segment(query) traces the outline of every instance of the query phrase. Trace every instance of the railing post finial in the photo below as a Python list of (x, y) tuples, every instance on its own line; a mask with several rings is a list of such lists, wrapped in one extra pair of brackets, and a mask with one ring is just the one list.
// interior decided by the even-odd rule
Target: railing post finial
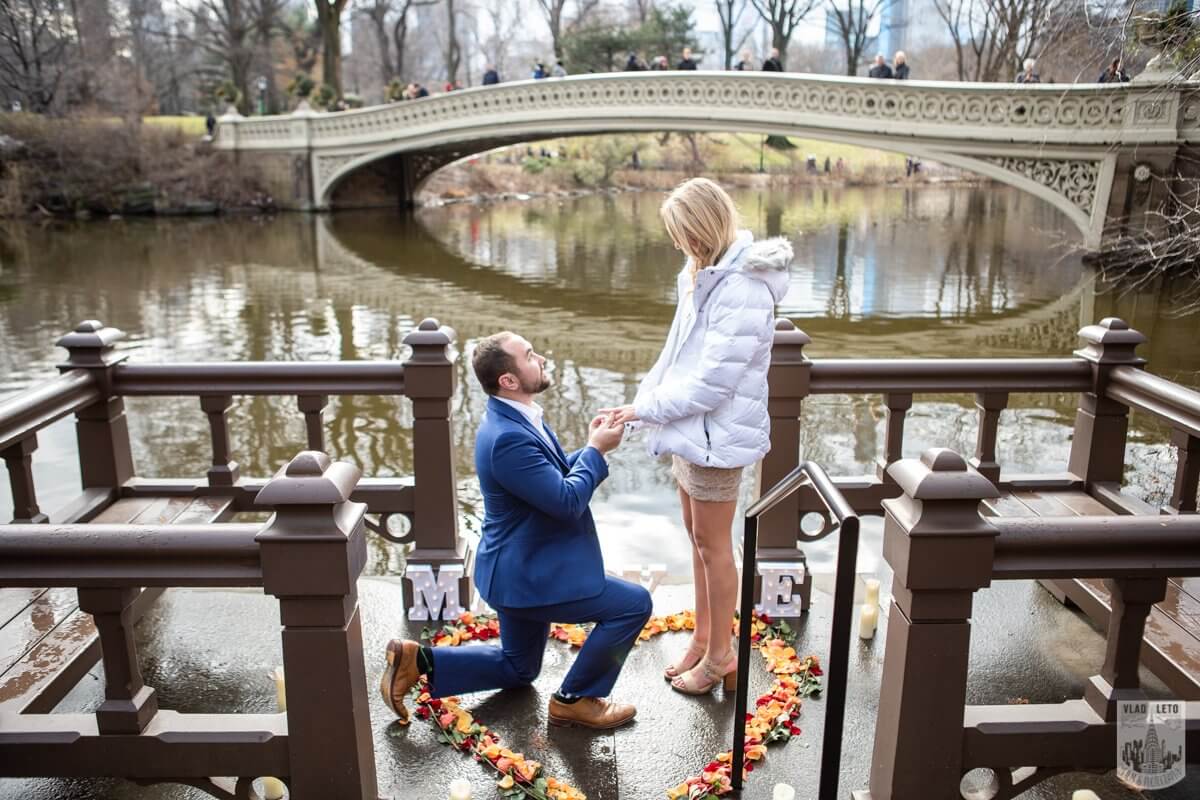
[(456, 332), (448, 326), (441, 326), (435, 318), (426, 318), (411, 332), (403, 339), (403, 343), (413, 348), (409, 363), (447, 363), (452, 360), (448, 349), (456, 339)]
[(1133, 329), (1121, 318), (1109, 317), (1094, 325), (1086, 326), (1078, 332), (1085, 346), (1074, 352), (1076, 356), (1090, 363), (1092, 372), (1092, 389), (1080, 395), (1068, 465), (1069, 471), (1090, 485), (1095, 483), (1118, 482), (1122, 479), (1128, 422), (1128, 407), (1106, 396), (1111, 370), (1124, 367), (1142, 368), (1147, 362), (1136, 354), (1136, 348), (1147, 340), (1144, 335)]
[(58, 365), (60, 372), (67, 373), (77, 370), (86, 370), (103, 396), (97, 402), (77, 412), (77, 435), (82, 484), (85, 489), (96, 488), (117, 489), (135, 475), (127, 422), (124, 414), (123, 399), (114, 393), (114, 374), (118, 364), (127, 358), (127, 354), (116, 352), (114, 345), (124, 337), (124, 333), (97, 320), (85, 320), (75, 327), (74, 331), (60, 338), (56, 344), (68, 351), (68, 360)]
[(367, 691), (362, 679), (365, 669), (356, 585), (366, 561), (365, 504), (348, 501), (361, 475), (359, 468), (316, 451), (303, 451), (281, 468), (256, 496), (256, 504), (275, 508), (275, 513), (256, 537), (259, 546), (264, 590), (279, 599), (283, 627), (282, 640), (289, 723), (289, 786), (292, 796), (332, 797), (362, 800), (378, 797)]
[(115, 353), (114, 345), (126, 335), (118, 329), (106, 326), (98, 320), (83, 320), (73, 331), (59, 338), (55, 344), (68, 350), (68, 360), (59, 366), (61, 370), (80, 368), (107, 367), (125, 359), (127, 355)]
[(1082, 348), (1075, 351), (1075, 355), (1097, 364), (1117, 364), (1140, 365), (1145, 363), (1145, 359), (1138, 357), (1135, 352), (1136, 348), (1149, 340), (1143, 334), (1133, 329), (1122, 319), (1115, 317), (1108, 317), (1093, 325), (1086, 326), (1080, 330), (1078, 335), (1085, 344)]
[(884, 556), (894, 570), (870, 787), (872, 797), (958, 797), (962, 768), (963, 707), (965, 702), (969, 656), (971, 606), (974, 592), (990, 584), (997, 531), (978, 513), (979, 502), (1000, 494), (992, 482), (970, 467), (958, 453), (945, 449), (929, 449), (919, 459), (902, 459), (887, 469), (903, 494), (885, 502)]

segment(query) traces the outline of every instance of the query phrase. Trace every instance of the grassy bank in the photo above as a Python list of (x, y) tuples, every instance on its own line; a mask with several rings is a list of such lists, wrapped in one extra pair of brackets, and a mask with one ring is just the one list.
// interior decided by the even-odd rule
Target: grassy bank
[[(777, 186), (816, 182), (850, 185), (876, 185), (908, 180), (917, 182), (972, 179), (967, 175), (935, 165), (925, 165), (915, 176), (907, 177), (905, 155), (824, 141), (793, 138), (784, 141), (791, 147), (773, 147), (756, 134), (701, 134), (637, 135), (562, 138), (515, 146), (464, 161), (436, 173), (423, 188), (425, 201), (518, 193), (545, 193), (594, 190), (610, 187), (624, 188), (669, 189), (688, 176), (703, 174), (736, 186)], [(809, 155), (815, 159), (816, 174), (808, 168)], [(823, 171), (827, 159), (831, 173)]]
[(164, 117), (147, 124), (134, 124), (109, 118), (55, 118), (21, 113), (0, 115), (0, 216), (21, 216), (29, 213), (78, 216), (122, 214), (211, 213), (225, 209), (264, 208), (272, 205), (252, 166), (234, 167), (232, 155), (215, 151), (193, 133), (195, 119), (203, 131), (203, 118)]

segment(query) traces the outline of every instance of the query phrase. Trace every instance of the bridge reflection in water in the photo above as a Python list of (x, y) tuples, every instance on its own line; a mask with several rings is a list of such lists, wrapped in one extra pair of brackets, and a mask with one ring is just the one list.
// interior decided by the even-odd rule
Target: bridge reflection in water
[[(363, 666), (356, 598), (344, 580), (363, 566), (362, 507), (341, 506), (351, 494), (374, 511), (415, 516), (417, 564), (449, 558), (456, 512), (448, 478), (454, 465), (469, 504), (470, 442), (483, 403), (463, 360), (444, 361), (448, 336), (431, 323), (414, 332), (414, 316), (434, 312), (460, 329), (459, 346), (503, 326), (551, 343), (559, 385), (547, 402), (556, 428), (577, 440), (592, 408), (625, 399), (658, 347), (672, 304), (664, 290), (677, 264), (644, 197), (430, 211), (417, 221), (386, 215), (234, 222), (5, 231), (0, 322), (13, 366), (3, 390), (39, 385), (4, 404), (0, 429), (18, 517), (37, 521), (75, 489), (79, 462), (91, 467), (84, 507), (125, 516), (102, 537), (94, 526), (17, 525), (6, 529), (4, 587), (51, 586), (45, 597), (62, 598), (83, 586), (66, 622), (95, 614), (105, 642), (108, 713), (42, 716), (80, 673), (87, 636), (76, 636), (53, 678), (0, 696), (0, 704), (28, 703), (28, 715), (8, 718), (9, 774), (120, 774), (167, 781), (210, 774), (217, 761), (239, 775), (284, 774), (302, 798), (338, 770), (310, 768), (357, 757), (361, 773), (341, 777), (373, 796), (372, 744), (400, 760), (392, 774), (408, 776), (419, 759), (366, 722)], [(812, 222), (810, 194), (782, 206), (741, 198), (752, 227), (797, 238), (802, 256), (784, 309), (815, 336), (812, 345), (785, 320), (778, 326), (772, 387), (776, 446), (762, 469), (769, 484), (795, 463), (797, 453), (826, 464), (857, 513), (877, 513), (888, 496), (888, 561), (897, 572), (877, 716), (871, 689), (854, 693), (854, 725), (876, 717), (873, 796), (906, 799), (952, 796), (962, 768), (996, 767), (1002, 798), (1065, 767), (1110, 767), (1110, 696), (1138, 688), (1136, 664), (1148, 606), (1146, 663), (1179, 695), (1198, 692), (1194, 630), (1200, 396), (1137, 369), (1132, 346), (1143, 338), (1114, 319), (1083, 331), (1086, 350), (1073, 358), (933, 364), (829, 357), (873, 355), (1064, 355), (1082, 319), (1119, 312), (1163, 341), (1143, 349), (1157, 372), (1194, 378), (1197, 354), (1179, 345), (1196, 324), (1163, 314), (1170, 286), (1135, 296), (1098, 292), (1077, 262), (1048, 265), (1044, 250), (1056, 217), (974, 189), (923, 192), (860, 192), (827, 224)], [(138, 616), (156, 592), (111, 591), (119, 586), (262, 586), (284, 606), (283, 660), (302, 685), (287, 730), (278, 716), (214, 715), (203, 719), (157, 710), (156, 694), (142, 686), (125, 610)], [(1034, 706), (972, 706), (962, 726), (968, 655), (1009, 671), (1010, 643), (990, 629), (993, 646), (969, 648), (972, 601), (983, 625), (1021, 623), (1037, 635), (1030, 649), (1043, 658), (1063, 647), (1059, 633), (1010, 610), (1033, 599), (988, 582), (1050, 577), (1097, 621), (1114, 609), (1102, 667), (1079, 701), (1076, 679), (1040, 665)], [(676, 521), (664, 469), (631, 447), (621, 450), (597, 507), (610, 566), (664, 558)], [(216, 663), (201, 648), (174, 662), (165, 638), (181, 634), (170, 594), (151, 626), (147, 675), (168, 709), (201, 710), (214, 690), (200, 689)], [(72, 371), (45, 382), (62, 356), (48, 347), (62, 320), (98, 312), (131, 329), (130, 362), (110, 366), (112, 331), (83, 326), (68, 339)], [(205, 608), (211, 639), (264, 620), (259, 594), (222, 591)], [(208, 729), (209, 742), (175, 739), (173, 747), (205, 760), (172, 762), (173, 774), (137, 754), (153, 736), (132, 736), (152, 722), (159, 731)], [(795, 523), (815, 499), (803, 490), (764, 521), (762, 546), (797, 558)], [(300, 442), (364, 465), (374, 482), (310, 454), (298, 457), (269, 484), (260, 478), (289, 460)], [(269, 506), (280, 512), (270, 523), (211, 527), (194, 523)], [(188, 360), (343, 361), (347, 364), (178, 367)], [(400, 550), (371, 536), (374, 572), (397, 573)], [(124, 420), (129, 420), (139, 476), (183, 476), (184, 481), (126, 480)], [(366, 652), (378, 652), (401, 604), (395, 597), (372, 627)], [(901, 462), (931, 444), (975, 454), (976, 474), (949, 452)], [(312, 732), (332, 719), (341, 751), (315, 750)], [(76, 464), (70, 423), (41, 424), (78, 410), (83, 448)], [(77, 772), (76, 756), (107, 746), (114, 760)], [(1029, 764), (1047, 767), (1017, 788), (1006, 767)], [(1133, 495), (1154, 496), (1164, 475), (1167, 518)], [(231, 701), (238, 710), (262, 709), (252, 686)], [(877, 678), (877, 650), (858, 653), (862, 674)], [(318, 520), (345, 548), (324, 537), (296, 536)], [(317, 484), (331, 506), (314, 506), (299, 489)], [(217, 756), (218, 741), (237, 742), (235, 766)], [(968, 496), (999, 521), (962, 513)], [(709, 709), (688, 703), (694, 722), (712, 726)], [(1135, 408), (1127, 471), (1124, 415)], [(981, 702), (1004, 702), (991, 680)], [(253, 658), (278, 658), (272, 647), (255, 648)], [(133, 536), (151, 545), (129, 558)], [(866, 786), (865, 761), (849, 786)], [(394, 476), (415, 474), (419, 493)], [(1047, 762), (1041, 736), (1058, 742)], [(305, 692), (305, 677), (330, 692)], [(938, 747), (907, 748), (925, 736)], [(455, 419), (448, 448), (446, 406)], [(929, 698), (938, 712), (907, 702)], [(385, 585), (366, 581), (364, 598)]]
[[(422, 315), (435, 316), (458, 331), (460, 347), (503, 327), (522, 331), (550, 353), (557, 385), (546, 400), (550, 421), (568, 442), (581, 442), (590, 411), (626, 399), (657, 353), (673, 310), (672, 285), (678, 261), (657, 220), (658, 193), (425, 209), (414, 217), (383, 212), (340, 214), (332, 218), (123, 223), (104, 227), (7, 228), (2, 258), (0, 324), (6, 343), (2, 392), (42, 378), (60, 357), (50, 343), (57, 333), (98, 312), (126, 331), (140, 361), (381, 359), (403, 357), (402, 337)], [(1169, 287), (1135, 296), (1095, 292), (1083, 266), (1054, 248), (1063, 218), (1051, 208), (1013, 189), (925, 188), (820, 190), (736, 195), (747, 224), (761, 234), (787, 234), (797, 246), (792, 287), (780, 309), (813, 336), (816, 357), (1046, 355), (1070, 352), (1081, 323), (1118, 313), (1150, 336), (1148, 356), (1157, 372), (1186, 381), (1200, 368), (1200, 357), (1186, 346), (1196, 321), (1168, 317)], [(633, 443), (616, 454), (616, 465), (597, 502), (597, 515), (616, 531), (605, 543), (617, 564), (661, 560), (639, 531), (678, 529), (667, 472)], [(325, 411), (331, 454), (356, 461), (370, 474), (411, 474), (410, 406), (396, 397), (333, 397)], [(205, 417), (188, 398), (128, 399), (136, 462), (152, 475), (181, 476), (203, 471), (209, 462)], [(803, 437), (805, 453), (841, 472), (869, 467), (882, 442), (884, 409), (878, 397), (824, 396), (808, 400)], [(1003, 426), (1000, 446), (1007, 462), (1030, 472), (1062, 466), (1075, 398), (1073, 396), (1014, 397), (1009, 411), (1025, 424)], [(268, 474), (291, 456), (300, 430), (293, 402), (284, 398), (236, 398), (230, 428), (245, 474)], [(963, 396), (923, 396), (907, 417), (910, 454), (934, 442), (970, 449), (975, 408)], [(72, 493), (76, 482), (71, 431), (62, 425), (44, 433), (35, 462), (45, 506)], [(456, 470), (468, 498), (473, 470), (471, 444), (484, 401), (461, 358), (455, 412)], [(1166, 433), (1137, 416), (1134, 446), (1154, 455), (1130, 460), (1134, 483), (1150, 493), (1169, 487), (1170, 454), (1155, 445)], [(379, 547), (368, 571), (386, 573), (398, 566), (393, 548)], [(673, 577), (686, 576), (689, 566), (681, 560), (669, 564)], [(0, 488), (0, 514), (9, 503)]]

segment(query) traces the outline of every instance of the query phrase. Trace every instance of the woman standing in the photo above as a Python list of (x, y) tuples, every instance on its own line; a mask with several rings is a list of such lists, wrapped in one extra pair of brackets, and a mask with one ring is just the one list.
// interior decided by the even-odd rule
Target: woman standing
[(696, 631), (684, 657), (664, 671), (674, 689), (689, 694), (704, 694), (723, 680), (727, 690), (733, 688), (737, 662), (731, 639), (738, 581), (733, 557), (731, 531), (743, 468), (759, 461), (770, 449), (767, 374), (770, 361), (775, 304), (786, 294), (793, 248), (782, 237), (755, 243), (749, 231), (737, 229), (737, 212), (729, 195), (711, 180), (697, 177), (682, 184), (664, 201), (660, 213), (674, 246), (688, 257), (677, 281), (677, 310), (662, 353), (641, 384), (633, 404), (600, 412), (613, 415), (613, 424), (640, 421), (648, 430), (647, 448), (653, 456), (672, 456), (672, 474), (678, 484), (683, 520), (691, 542), (696, 601)]

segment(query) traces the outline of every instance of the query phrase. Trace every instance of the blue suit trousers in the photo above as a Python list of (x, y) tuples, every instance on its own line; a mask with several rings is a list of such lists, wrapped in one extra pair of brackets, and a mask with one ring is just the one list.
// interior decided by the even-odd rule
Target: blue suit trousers
[(596, 623), (558, 690), (565, 694), (588, 697), (607, 697), (611, 692), (625, 659), (652, 612), (651, 595), (642, 586), (606, 575), (605, 588), (597, 597), (545, 606), (496, 609), (500, 625), (500, 646), (478, 645), (433, 648), (434, 682), (430, 689), (432, 696), (439, 697), (489, 690), (511, 688), (532, 684), (540, 672), (551, 623)]

